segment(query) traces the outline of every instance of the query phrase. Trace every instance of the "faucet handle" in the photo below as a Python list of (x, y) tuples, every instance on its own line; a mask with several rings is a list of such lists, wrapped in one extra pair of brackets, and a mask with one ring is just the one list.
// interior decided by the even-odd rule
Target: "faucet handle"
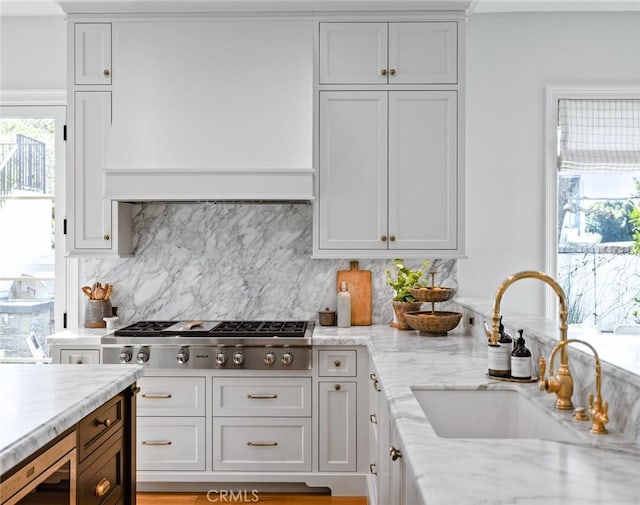
[(546, 362), (544, 356), (541, 356), (539, 362), (539, 387), (541, 391), (542, 391), (546, 390), (546, 382), (544, 376), (545, 376), (546, 368)]
[(593, 394), (591, 391), (588, 395), (589, 410), (592, 415), (593, 413)]

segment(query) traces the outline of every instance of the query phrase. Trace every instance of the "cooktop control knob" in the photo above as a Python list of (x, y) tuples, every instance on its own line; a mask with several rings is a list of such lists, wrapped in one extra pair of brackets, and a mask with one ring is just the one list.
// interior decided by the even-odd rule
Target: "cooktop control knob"
[(234, 364), (237, 365), (241, 365), (244, 361), (244, 355), (242, 352), (238, 351), (235, 351), (232, 358)]
[(223, 352), (221, 351), (217, 353), (216, 358), (216, 363), (219, 365), (223, 365), (225, 364), (227, 360), (227, 355)]
[(264, 361), (265, 365), (270, 366), (274, 364), (276, 359), (276, 355), (272, 352), (267, 352), (264, 356)]
[(137, 354), (136, 358), (138, 363), (142, 364), (148, 361), (149, 359), (149, 349), (146, 347), (142, 347)]
[(176, 357), (177, 362), (180, 364), (184, 364), (188, 362), (189, 358), (189, 352), (188, 348), (181, 348), (178, 353)]
[(132, 357), (132, 349), (128, 348), (123, 348), (120, 353), (119, 358), (120, 363), (127, 363), (131, 361)]
[(287, 352), (282, 355), (281, 359), (283, 366), (290, 366), (293, 360), (293, 355), (291, 352)]

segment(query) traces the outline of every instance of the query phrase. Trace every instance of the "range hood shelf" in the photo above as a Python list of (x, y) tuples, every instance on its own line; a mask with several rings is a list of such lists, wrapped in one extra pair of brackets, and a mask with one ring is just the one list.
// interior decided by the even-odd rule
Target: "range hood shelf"
[(220, 169), (206, 170), (180, 169), (160, 169), (116, 170), (108, 169), (103, 171), (104, 177), (104, 198), (116, 201), (234, 201), (313, 201), (313, 169)]

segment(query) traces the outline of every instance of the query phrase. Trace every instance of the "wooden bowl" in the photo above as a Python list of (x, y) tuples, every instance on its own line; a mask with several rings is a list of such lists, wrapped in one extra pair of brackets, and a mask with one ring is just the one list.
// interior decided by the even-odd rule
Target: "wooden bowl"
[(447, 332), (457, 327), (462, 317), (462, 313), (441, 311), (413, 311), (404, 313), (405, 320), (410, 327), (418, 331), (421, 336), (447, 336)]
[(410, 290), (412, 295), (416, 300), (424, 302), (443, 302), (452, 298), (455, 292), (453, 288), (439, 287), (422, 287), (420, 288), (411, 288)]

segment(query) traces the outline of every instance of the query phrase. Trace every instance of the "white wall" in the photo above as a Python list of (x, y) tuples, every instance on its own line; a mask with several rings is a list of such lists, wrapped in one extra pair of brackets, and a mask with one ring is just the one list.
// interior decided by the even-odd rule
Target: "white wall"
[(56, 89), (63, 90), (66, 86), (66, 31), (65, 22), (62, 16), (56, 17), (0, 17), (0, 90), (31, 90)]
[[(461, 295), (492, 297), (501, 281), (510, 274), (522, 270), (545, 270), (545, 206), (544, 86), (555, 84), (640, 84), (640, 13), (523, 13), (473, 15), (468, 22), (467, 43), (467, 134), (466, 199), (467, 259), (458, 261), (458, 279)], [(510, 288), (503, 303), (518, 309), (542, 313), (544, 309), (544, 288), (538, 281), (524, 280)]]

